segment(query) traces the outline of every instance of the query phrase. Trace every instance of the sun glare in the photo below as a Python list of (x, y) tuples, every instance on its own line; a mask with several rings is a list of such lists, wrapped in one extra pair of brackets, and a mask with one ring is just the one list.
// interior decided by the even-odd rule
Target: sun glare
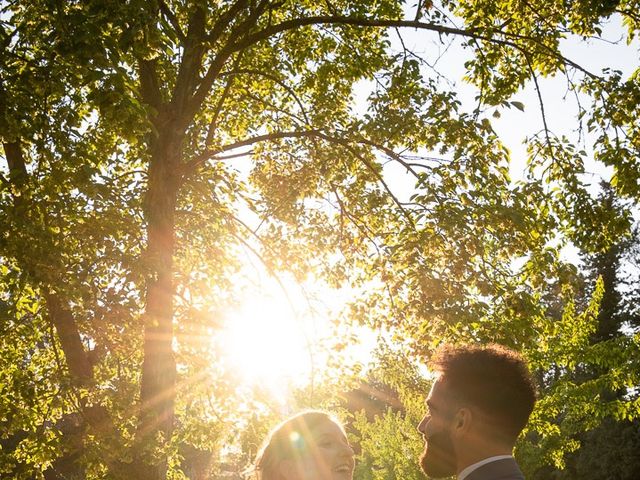
[(307, 384), (311, 369), (310, 345), (305, 335), (305, 326), (286, 301), (269, 296), (258, 296), (247, 300), (236, 310), (228, 312), (225, 319), (226, 326), (219, 340), (228, 365), (242, 383), (267, 389), (278, 396), (292, 384)]

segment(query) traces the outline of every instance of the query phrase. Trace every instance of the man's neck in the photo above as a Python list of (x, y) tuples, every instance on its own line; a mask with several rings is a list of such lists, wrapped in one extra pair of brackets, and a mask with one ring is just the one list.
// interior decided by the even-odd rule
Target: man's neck
[(474, 448), (468, 445), (464, 448), (457, 452), (457, 470), (458, 474), (466, 468), (489, 458), (501, 456), (501, 457), (508, 456), (512, 456), (512, 452), (513, 448), (511, 446), (485, 445), (484, 448), (478, 446)]

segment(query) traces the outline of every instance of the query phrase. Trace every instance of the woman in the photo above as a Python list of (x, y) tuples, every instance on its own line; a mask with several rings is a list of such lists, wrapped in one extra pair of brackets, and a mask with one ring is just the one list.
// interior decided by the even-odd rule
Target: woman
[(256, 457), (255, 468), (257, 480), (352, 480), (354, 467), (354, 452), (349, 444), (342, 426), (329, 414), (319, 411), (306, 411), (288, 419), (272, 430)]

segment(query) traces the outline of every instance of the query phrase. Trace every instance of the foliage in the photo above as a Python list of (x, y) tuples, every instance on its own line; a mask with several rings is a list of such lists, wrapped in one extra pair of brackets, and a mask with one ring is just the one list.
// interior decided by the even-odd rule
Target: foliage
[[(632, 434), (638, 405), (637, 385), (640, 380), (637, 374), (637, 337), (631, 337), (636, 320), (633, 311), (629, 311), (629, 294), (624, 287), (633, 284), (633, 277), (637, 274), (628, 272), (629, 255), (638, 238), (624, 229), (614, 242), (601, 242), (609, 228), (596, 229), (588, 245), (600, 245), (596, 250), (584, 248), (587, 278), (597, 277), (602, 299), (584, 349), (594, 351), (574, 368), (565, 372), (555, 384), (561, 384), (566, 379), (577, 385), (576, 390), (590, 391), (587, 401), (593, 405), (593, 398), (598, 399), (600, 408), (582, 407), (593, 418), (581, 423), (588, 428), (586, 432), (578, 429), (569, 434), (568, 441), (581, 448), (566, 456), (566, 469), (553, 471), (548, 467), (536, 472), (535, 478), (600, 478), (604, 475), (614, 478), (629, 479), (637, 477), (638, 465), (626, 453), (638, 449), (638, 439)], [(596, 200), (596, 211), (606, 213), (599, 216), (599, 220), (618, 226), (626, 206), (607, 184), (603, 184), (601, 192)], [(566, 430), (570, 415), (559, 415), (556, 421), (561, 430)], [(578, 403), (574, 398), (570, 398), (572, 405)]]
[(353, 432), (353, 441), (359, 451), (354, 478), (361, 479), (424, 478), (417, 461), (423, 447), (423, 440), (417, 431), (417, 425), (424, 415), (425, 392), (429, 390), (430, 384), (420, 372), (415, 363), (396, 347), (380, 344), (374, 353), (365, 381), (359, 389), (369, 397), (369, 402), (350, 402), (347, 407), (353, 414), (353, 420), (350, 425)]
[(415, 439), (416, 435), (406, 433), (415, 431), (415, 423), (408, 417), (403, 415), (399, 412), (388, 411), (385, 415), (375, 418), (373, 422), (368, 421), (363, 413), (356, 415), (354, 425), (360, 434), (359, 445), (363, 452), (359, 457), (354, 478), (363, 480), (386, 479), (423, 479), (424, 475), (418, 466), (417, 459), (422, 449), (422, 440)]
[[(544, 130), (528, 140), (531, 179), (513, 183), (508, 175), (510, 156), (491, 126), (488, 110), (525, 107), (511, 97), (526, 84), (557, 73), (571, 78), (570, 89), (585, 96), (588, 106), (578, 114), (597, 138), (594, 158), (614, 168), (613, 188), (632, 202), (638, 202), (638, 74), (625, 78), (618, 72), (592, 73), (563, 56), (561, 40), (568, 35), (595, 36), (614, 11), (623, 18), (629, 40), (637, 33), (637, 2), (500, 2), (480, 0), (421, 2), (414, 6), (395, 1), (198, 1), (56, 2), (33, 0), (0, 4), (0, 129), (3, 157), (0, 197), (0, 324), (2, 453), (0, 471), (16, 478), (203, 478), (217, 468), (222, 453), (257, 407), (237, 389), (210, 337), (221, 329), (218, 312), (234, 303), (244, 255), (256, 255), (271, 274), (288, 271), (298, 279), (320, 278), (332, 285), (366, 289), (371, 293), (352, 302), (350, 321), (387, 331), (414, 357), (424, 359), (443, 341), (498, 341), (524, 350), (542, 379), (544, 396), (532, 425), (531, 449), (543, 450), (530, 464), (562, 463), (566, 439), (610, 415), (635, 421), (638, 403), (624, 399), (590, 405), (587, 398), (602, 387), (619, 389), (637, 385), (637, 334), (590, 344), (603, 292), (599, 283), (590, 301), (580, 301), (580, 274), (560, 259), (558, 238), (569, 239), (589, 253), (604, 249), (631, 226), (628, 214), (619, 218), (594, 203), (580, 177), (585, 153), (548, 130), (542, 107)], [(390, 411), (370, 423), (356, 415), (366, 464), (383, 466), (371, 475), (414, 477), (418, 472), (408, 462), (418, 443), (398, 444), (416, 414)], [(459, 38), (469, 54), (466, 79), (477, 89), (477, 106), (468, 109), (424, 59), (393, 39), (411, 28), (441, 43)], [(399, 189), (388, 184), (385, 163), (399, 165), (411, 180)], [(596, 365), (603, 373), (579, 384), (571, 375), (581, 365)], [(251, 452), (262, 429), (240, 443)], [(364, 107), (355, 108), (355, 97), (366, 87)], [(417, 392), (402, 398), (411, 413)], [(595, 241), (591, 235), (601, 224), (609, 226)], [(386, 454), (397, 459), (393, 466), (379, 463)]]

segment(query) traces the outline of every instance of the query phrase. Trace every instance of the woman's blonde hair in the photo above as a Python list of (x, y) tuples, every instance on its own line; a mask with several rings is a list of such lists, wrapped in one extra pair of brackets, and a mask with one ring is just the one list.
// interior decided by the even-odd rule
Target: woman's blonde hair
[(279, 465), (284, 460), (295, 458), (305, 452), (313, 442), (312, 431), (320, 425), (330, 421), (342, 429), (342, 425), (335, 417), (326, 412), (314, 410), (302, 412), (284, 421), (278, 425), (270, 432), (256, 456), (254, 464), (254, 479), (259, 480), (280, 480)]

